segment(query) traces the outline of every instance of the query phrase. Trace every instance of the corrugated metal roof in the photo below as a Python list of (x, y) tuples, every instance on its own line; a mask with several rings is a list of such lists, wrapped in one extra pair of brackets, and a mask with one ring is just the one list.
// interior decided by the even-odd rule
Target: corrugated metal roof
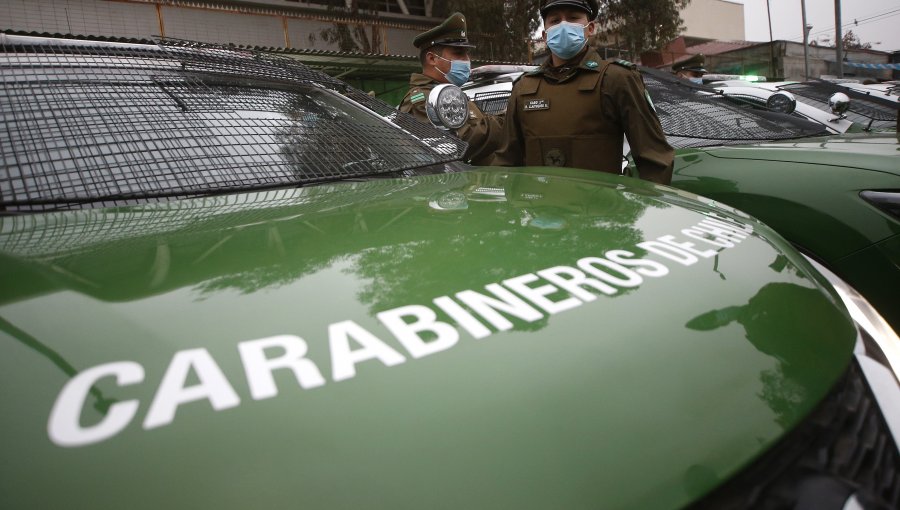
[(651, 64), (657, 68), (665, 68), (686, 60), (698, 54), (709, 56), (743, 49), (766, 43), (732, 40), (708, 40), (682, 49), (662, 51), (659, 56), (662, 62)]
[(745, 41), (711, 41), (697, 45), (688, 47), (685, 50), (690, 54), (684, 58), (697, 54), (710, 55), (714, 55), (753, 46), (764, 43)]

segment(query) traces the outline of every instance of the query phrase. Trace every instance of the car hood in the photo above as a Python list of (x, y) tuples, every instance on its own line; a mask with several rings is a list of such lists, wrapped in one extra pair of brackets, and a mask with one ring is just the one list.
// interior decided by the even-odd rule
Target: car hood
[[(2, 292), (0, 296), (0, 366), (4, 500), (14, 507), (155, 508), (175, 507), (458, 508), (677, 508), (711, 490), (777, 441), (816, 405), (848, 365), (856, 335), (850, 320), (817, 274), (769, 228), (718, 203), (700, 203), (687, 193), (598, 173), (539, 169), (497, 169), (194, 199), (138, 206), (0, 217)], [(599, 283), (595, 292), (560, 291), (550, 276), (574, 278), (578, 270)]]
[(728, 147), (719, 147), (702, 150), (717, 157), (732, 159), (744, 159), (803, 163), (807, 164), (851, 167), (900, 175), (900, 166), (897, 161), (900, 156), (900, 144), (894, 134), (844, 134), (832, 136), (759, 143)]

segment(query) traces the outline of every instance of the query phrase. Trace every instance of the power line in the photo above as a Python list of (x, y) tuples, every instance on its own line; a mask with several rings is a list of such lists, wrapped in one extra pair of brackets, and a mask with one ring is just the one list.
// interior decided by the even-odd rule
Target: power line
[[(854, 19), (854, 21), (842, 25), (841, 29), (851, 28), (885, 20), (900, 15), (900, 9), (895, 9), (890, 11), (889, 11), (866, 18), (860, 19)], [(809, 34), (810, 37), (820, 35), (831, 34), (835, 31), (833, 27), (829, 27)], [(786, 39), (791, 41), (800, 40), (804, 37), (801, 35)]]
[[(900, 13), (900, 9), (896, 9), (892, 11), (887, 11), (883, 13), (863, 19), (863, 23), (860, 23), (860, 19), (856, 19), (852, 22), (842, 25), (842, 29), (861, 25), (859, 24), (865, 24), (883, 20), (897, 15), (897, 13)], [(817, 35), (825, 33), (830, 33), (834, 31), (834, 28), (829, 27), (816, 32), (814, 33)]]

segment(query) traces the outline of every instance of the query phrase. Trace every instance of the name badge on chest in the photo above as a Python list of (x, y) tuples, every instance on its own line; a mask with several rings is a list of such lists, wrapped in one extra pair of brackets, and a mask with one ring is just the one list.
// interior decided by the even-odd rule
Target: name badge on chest
[(530, 99), (525, 102), (523, 110), (525, 111), (546, 110), (550, 108), (550, 104), (549, 99)]

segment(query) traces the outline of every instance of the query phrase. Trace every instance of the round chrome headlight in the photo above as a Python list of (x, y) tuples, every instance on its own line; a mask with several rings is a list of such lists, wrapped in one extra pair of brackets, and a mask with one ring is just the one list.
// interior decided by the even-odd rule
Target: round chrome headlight
[(460, 88), (451, 84), (443, 84), (435, 87), (429, 94), (426, 105), (426, 112), (430, 121), (439, 128), (456, 130), (465, 125), (468, 119), (468, 98)]
[(431, 197), (428, 204), (431, 209), (437, 211), (460, 211), (468, 209), (468, 203), (466, 195), (464, 193), (457, 191), (448, 191)]
[(766, 102), (767, 108), (771, 111), (788, 114), (792, 113), (796, 108), (796, 100), (792, 93), (780, 91), (771, 95)]
[(838, 92), (829, 97), (829, 106), (832, 112), (837, 115), (841, 115), (845, 113), (849, 110), (850, 106), (850, 99), (845, 93)]

